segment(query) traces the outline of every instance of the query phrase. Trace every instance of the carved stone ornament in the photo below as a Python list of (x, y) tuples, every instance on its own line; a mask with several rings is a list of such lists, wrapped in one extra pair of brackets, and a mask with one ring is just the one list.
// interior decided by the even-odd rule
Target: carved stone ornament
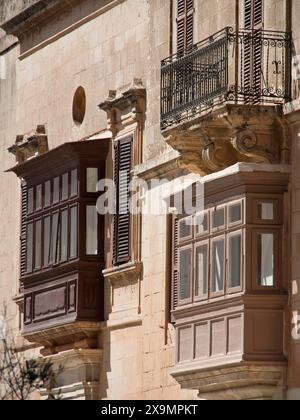
[(116, 137), (120, 131), (124, 130), (124, 127), (133, 123), (137, 123), (140, 125), (139, 129), (143, 130), (144, 125), (146, 101), (146, 90), (141, 79), (135, 78), (131, 84), (116, 90), (110, 90), (107, 99), (99, 105), (99, 108), (107, 113), (108, 123), (108, 129), (113, 133), (113, 137)]
[(162, 132), (168, 144), (182, 155), (179, 160), (180, 166), (202, 176), (222, 170), (238, 162), (267, 163), (277, 164), (282, 163), (289, 163), (290, 140), (289, 129), (282, 115), (280, 108), (269, 106), (247, 106), (227, 105), (208, 116), (196, 118), (188, 122), (172, 126)]
[(41, 156), (49, 151), (47, 135), (46, 134), (46, 130), (44, 125), (38, 125), (35, 131), (28, 134), (22, 135), (17, 135), (16, 141), (14, 145), (8, 149), (9, 152), (15, 155), (17, 164), (22, 164), (34, 157)]

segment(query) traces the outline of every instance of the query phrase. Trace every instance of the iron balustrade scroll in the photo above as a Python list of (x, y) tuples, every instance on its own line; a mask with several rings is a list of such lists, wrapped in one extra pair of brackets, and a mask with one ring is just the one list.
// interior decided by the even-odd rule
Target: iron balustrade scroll
[(260, 30), (242, 30), (235, 32), (233, 28), (227, 27), (183, 52), (178, 53), (162, 61), (161, 68), (161, 126), (163, 130), (170, 126), (206, 113), (225, 102), (229, 103), (254, 105), (259, 104), (281, 104), (290, 99), (291, 91), (291, 34), (283, 32)]

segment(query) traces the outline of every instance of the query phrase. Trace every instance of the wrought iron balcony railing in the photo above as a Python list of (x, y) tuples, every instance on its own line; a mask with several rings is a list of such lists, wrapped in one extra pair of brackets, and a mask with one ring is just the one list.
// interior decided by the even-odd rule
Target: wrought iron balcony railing
[(244, 104), (254, 105), (259, 104), (282, 104), (290, 98), (291, 82), (291, 34), (282, 32), (259, 30), (242, 30), (235, 32), (232, 28), (228, 27), (195, 45), (187, 51), (176, 54), (162, 61), (161, 74), (161, 123), (162, 129), (206, 112), (223, 103)]

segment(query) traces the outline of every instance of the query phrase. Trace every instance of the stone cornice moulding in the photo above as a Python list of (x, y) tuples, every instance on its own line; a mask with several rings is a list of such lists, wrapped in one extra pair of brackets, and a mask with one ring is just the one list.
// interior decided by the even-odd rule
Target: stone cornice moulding
[(146, 89), (143, 84), (142, 80), (138, 78), (134, 78), (131, 84), (119, 89), (110, 91), (106, 100), (99, 104), (99, 108), (107, 113), (108, 123), (108, 130), (112, 132), (114, 138), (118, 136), (119, 133), (125, 130), (128, 125), (137, 124), (139, 131), (143, 132), (145, 118), (146, 106)]
[[(229, 366), (224, 365), (217, 369), (214, 368), (216, 361), (211, 361), (211, 367), (208, 363), (206, 371), (200, 370), (197, 364), (187, 364), (171, 369), (170, 374), (180, 383), (183, 388), (199, 390), (199, 398), (210, 400), (233, 400), (256, 399), (273, 399), (276, 394), (279, 385), (284, 386), (286, 379), (286, 372), (287, 362), (279, 362), (275, 364), (253, 363), (249, 363), (239, 360), (239, 355), (235, 355), (228, 361)], [(237, 366), (230, 366), (232, 364)]]
[(15, 144), (8, 149), (11, 154), (15, 155), (17, 164), (21, 165), (29, 161), (33, 158), (44, 155), (49, 151), (48, 140), (46, 132), (46, 129), (44, 125), (38, 125), (35, 131), (28, 134), (22, 135), (17, 136)]
[[(34, 2), (40, 5), (37, 6), (32, 5), (28, 8), (20, 11), (0, 23), (0, 28), (2, 27), (8, 34), (12, 34), (21, 39), (29, 31), (36, 28), (37, 25), (43, 23), (50, 17), (52, 18), (57, 13), (61, 13), (67, 8), (83, 0), (55, 0), (42, 0)], [(97, 10), (93, 12), (66, 28), (52, 36), (49, 37), (37, 45), (30, 49), (20, 55), (20, 60), (24, 59), (50, 44), (54, 42), (104, 13), (116, 6), (124, 2), (126, 0), (111, 0), (110, 2)]]
[(107, 269), (102, 272), (105, 280), (106, 278), (112, 284), (116, 283), (121, 285), (131, 284), (135, 283), (141, 279), (143, 274), (143, 262), (132, 262), (127, 264)]

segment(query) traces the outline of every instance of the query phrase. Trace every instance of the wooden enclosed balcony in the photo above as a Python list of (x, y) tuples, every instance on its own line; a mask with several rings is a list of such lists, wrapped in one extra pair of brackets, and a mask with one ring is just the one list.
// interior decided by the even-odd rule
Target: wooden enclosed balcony
[(273, 165), (256, 165), (241, 163), (204, 180), (205, 208), (193, 216), (175, 216), (173, 226), (173, 280), (172, 293), (173, 299), (172, 316), (176, 333), (176, 364), (170, 372), (183, 388), (198, 390), (200, 398), (209, 399), (264, 399), (281, 398), (284, 392), (288, 351), (286, 344), (288, 331), (286, 321), (288, 297), (288, 269), (289, 265), (288, 216), (285, 212), (288, 200), (289, 167), (281, 165), (273, 169)]
[(20, 292), (24, 300), (24, 323), (23, 334), (28, 340), (46, 346), (61, 345), (96, 337), (100, 321), (104, 320), (104, 280), (102, 274), (104, 267), (104, 216), (98, 214), (96, 208), (98, 196), (97, 182), (105, 177), (106, 160), (109, 144), (108, 140), (90, 140), (66, 143), (50, 151), (37, 152), (37, 156), (31, 156), (36, 147), (37, 140), (41, 143), (40, 139), (35, 137), (20, 141), (10, 150), (17, 156), (18, 164), (10, 170), (22, 178), (22, 222), (21, 227)]

